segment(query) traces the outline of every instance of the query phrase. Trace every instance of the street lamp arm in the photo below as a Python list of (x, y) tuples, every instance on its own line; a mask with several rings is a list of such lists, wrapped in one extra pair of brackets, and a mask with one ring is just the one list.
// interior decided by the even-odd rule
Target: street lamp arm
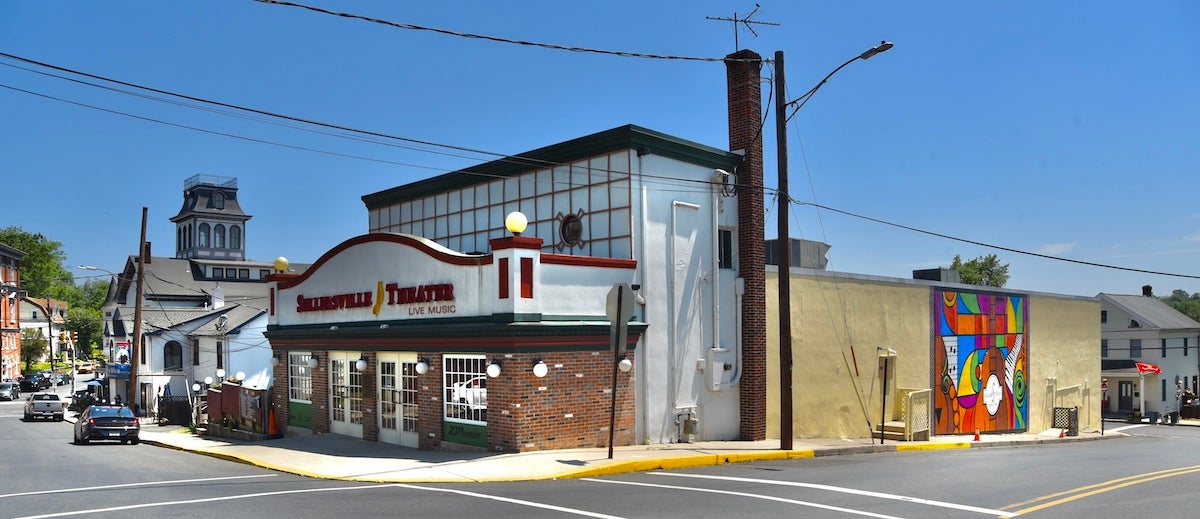
[(858, 60), (866, 60), (880, 53), (888, 50), (895, 45), (885, 40), (878, 45), (868, 49), (859, 55), (849, 59), (834, 69), (829, 73), (819, 82), (804, 94), (793, 100), (784, 104), (785, 107), (790, 107), (796, 105), (790, 114), (785, 119), (790, 120), (829, 79), (842, 69), (851, 63)]

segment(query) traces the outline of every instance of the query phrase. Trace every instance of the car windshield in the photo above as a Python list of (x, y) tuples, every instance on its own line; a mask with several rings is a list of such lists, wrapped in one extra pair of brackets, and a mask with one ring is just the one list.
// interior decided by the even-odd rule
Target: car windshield
[(134, 418), (135, 416), (130, 408), (122, 406), (93, 406), (88, 413), (92, 417), (111, 417)]

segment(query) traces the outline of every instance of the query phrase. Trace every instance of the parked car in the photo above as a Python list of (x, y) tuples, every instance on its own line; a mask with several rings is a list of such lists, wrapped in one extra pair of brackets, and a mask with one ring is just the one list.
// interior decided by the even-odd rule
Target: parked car
[(24, 419), (27, 421), (37, 418), (52, 418), (57, 421), (63, 421), (66, 409), (65, 402), (56, 393), (37, 393), (30, 396), (26, 402), (24, 410)]
[(63, 373), (56, 373), (53, 378), (55, 385), (65, 385), (70, 383), (72, 377), (70, 373), (65, 372)]
[(94, 363), (85, 361), (77, 363), (76, 367), (76, 371), (80, 374), (92, 373), (94, 371), (95, 367)]
[(123, 406), (91, 405), (80, 414), (74, 428), (74, 444), (86, 444), (93, 440), (114, 440), (135, 445), (139, 443), (140, 424), (138, 419), (130, 408)]
[(0, 383), (0, 400), (7, 400), (11, 401), (20, 398), (20, 391), (19, 384), (10, 382)]
[(49, 379), (39, 374), (31, 374), (21, 379), (20, 386), (20, 390), (23, 391), (34, 392), (44, 390), (51, 387), (51, 383)]
[(487, 376), (480, 376), (452, 384), (452, 401), (467, 405), (470, 410), (486, 409), (487, 405), (487, 390), (486, 388)]

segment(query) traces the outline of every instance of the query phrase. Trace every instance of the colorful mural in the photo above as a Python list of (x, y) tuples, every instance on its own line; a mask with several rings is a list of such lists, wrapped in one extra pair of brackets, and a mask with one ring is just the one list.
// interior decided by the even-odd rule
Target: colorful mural
[(1028, 427), (1028, 298), (1022, 295), (949, 291), (933, 289), (934, 422), (935, 434), (972, 434), (976, 432), (1025, 431)]

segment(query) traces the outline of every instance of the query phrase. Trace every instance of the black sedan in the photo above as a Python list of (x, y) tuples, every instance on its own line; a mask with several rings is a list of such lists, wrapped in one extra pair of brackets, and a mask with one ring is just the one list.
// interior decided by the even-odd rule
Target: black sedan
[(49, 378), (38, 374), (32, 374), (21, 379), (20, 384), (20, 390), (23, 391), (34, 392), (47, 389), (51, 387), (51, 382)]
[(122, 406), (96, 405), (91, 405), (78, 415), (78, 419), (74, 427), (74, 444), (86, 444), (93, 440), (114, 440), (135, 445), (139, 443), (140, 424), (138, 419), (130, 408)]

